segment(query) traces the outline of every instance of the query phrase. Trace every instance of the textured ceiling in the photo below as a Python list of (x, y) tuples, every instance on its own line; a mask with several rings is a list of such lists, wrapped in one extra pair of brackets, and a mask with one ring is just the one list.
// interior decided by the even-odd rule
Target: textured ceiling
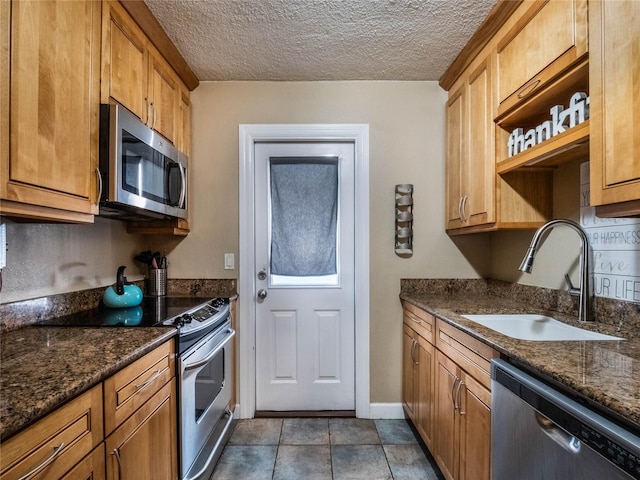
[(438, 80), (495, 4), (497, 0), (145, 0), (152, 12), (200, 80), (280, 80), (285, 81), (342, 80)]

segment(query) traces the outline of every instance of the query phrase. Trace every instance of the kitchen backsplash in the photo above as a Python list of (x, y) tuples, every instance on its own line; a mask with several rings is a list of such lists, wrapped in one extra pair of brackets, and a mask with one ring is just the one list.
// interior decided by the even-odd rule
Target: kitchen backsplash
[[(510, 298), (539, 309), (554, 311), (577, 316), (577, 307), (572, 297), (565, 290), (556, 290), (490, 279), (401, 279), (401, 292), (407, 294), (458, 295), (466, 292), (470, 294)], [(640, 303), (622, 301), (601, 297), (594, 297), (594, 310), (597, 321), (611, 325), (640, 326)]]
[[(0, 304), (0, 332), (12, 330), (44, 320), (95, 308), (100, 304), (105, 287), (101, 287), (69, 293), (59, 294), (22, 301)], [(237, 281), (233, 279), (167, 279), (167, 294), (171, 296), (222, 297), (234, 297), (237, 293)], [(144, 290), (144, 281), (133, 282)]]

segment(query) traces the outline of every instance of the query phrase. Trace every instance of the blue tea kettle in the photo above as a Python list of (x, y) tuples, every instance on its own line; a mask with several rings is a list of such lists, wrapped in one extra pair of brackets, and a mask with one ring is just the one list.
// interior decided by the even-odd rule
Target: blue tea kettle
[(114, 308), (125, 308), (138, 306), (142, 302), (143, 296), (142, 290), (136, 285), (129, 283), (124, 275), (125, 266), (119, 266), (117, 273), (117, 280), (115, 284), (107, 287), (103, 295), (103, 302), (107, 307)]

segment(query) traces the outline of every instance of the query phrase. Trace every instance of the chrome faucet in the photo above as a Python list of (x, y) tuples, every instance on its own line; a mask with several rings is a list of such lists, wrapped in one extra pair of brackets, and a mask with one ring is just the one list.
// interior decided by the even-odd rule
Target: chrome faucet
[(558, 225), (565, 225), (577, 232), (581, 240), (580, 271), (580, 283), (578, 289), (574, 288), (567, 273), (565, 277), (568, 284), (568, 289), (570, 296), (579, 296), (579, 321), (593, 321), (592, 296), (592, 289), (589, 246), (587, 235), (581, 226), (577, 223), (573, 221), (565, 219), (555, 219), (548, 222), (542, 226), (535, 232), (525, 256), (518, 270), (528, 273), (531, 273), (535, 256), (543, 235), (546, 231), (551, 229)]

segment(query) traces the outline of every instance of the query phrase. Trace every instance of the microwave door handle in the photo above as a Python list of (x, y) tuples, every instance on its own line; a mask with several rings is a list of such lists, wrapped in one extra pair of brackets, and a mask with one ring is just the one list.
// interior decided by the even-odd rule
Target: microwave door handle
[(181, 177), (181, 191), (180, 196), (178, 201), (178, 205), (180, 208), (184, 208), (184, 205), (186, 197), (186, 191), (187, 187), (186, 178), (186, 174), (185, 170), (182, 165), (178, 161), (178, 165)]

